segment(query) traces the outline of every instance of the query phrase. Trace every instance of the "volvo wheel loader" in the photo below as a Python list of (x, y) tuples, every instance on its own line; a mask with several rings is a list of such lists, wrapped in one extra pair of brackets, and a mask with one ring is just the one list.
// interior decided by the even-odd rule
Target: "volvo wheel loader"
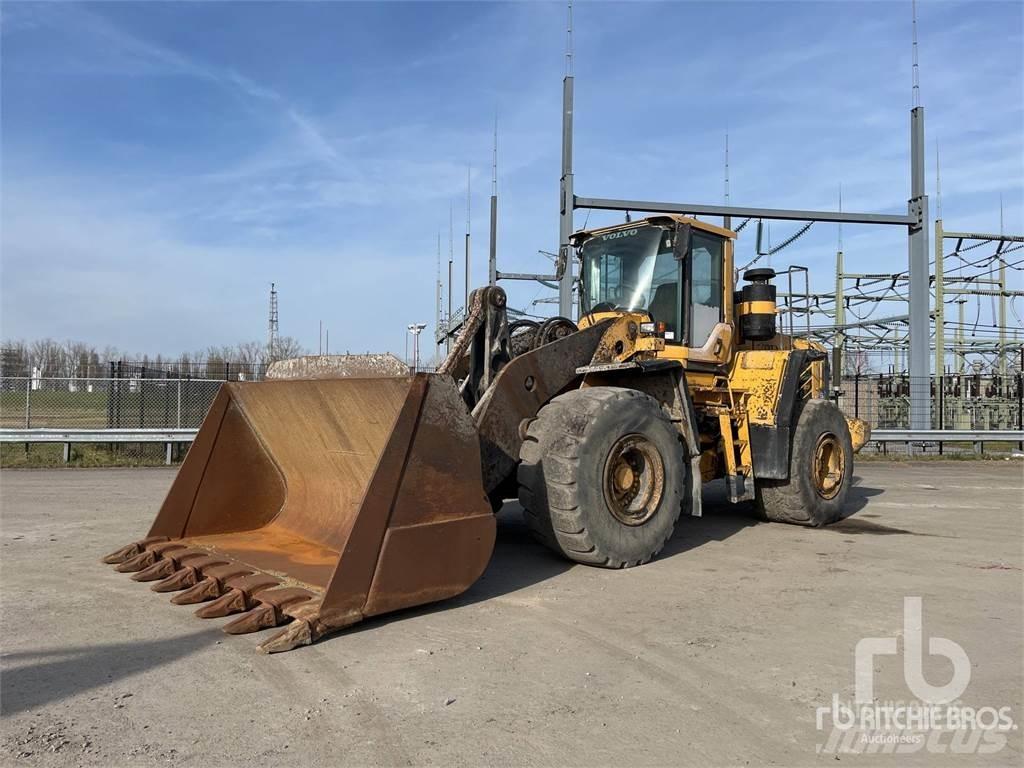
[(851, 483), (854, 452), (869, 438), (865, 423), (845, 418), (830, 399), (828, 361), (822, 347), (779, 331), (771, 269), (748, 270), (742, 288), (733, 288), (733, 232), (691, 218), (662, 216), (576, 234), (573, 243), (581, 263), (580, 317), (508, 323), (503, 290), (492, 286), (474, 291), (462, 332), (437, 373), (371, 378), (288, 380), (223, 384), (147, 536), (104, 558), (158, 592), (175, 592), (172, 603), (197, 605), (200, 618), (236, 615), (223, 629), (234, 634), (286, 625), (260, 647), (267, 652), (288, 650), (372, 616), (458, 595), (474, 583), (489, 562), (495, 538), (495, 512), (503, 499), (518, 497), (529, 526), (540, 542), (572, 561), (613, 568), (642, 565), (662, 550), (682, 514), (700, 516), (702, 483), (724, 478), (731, 502), (749, 501), (765, 519), (820, 527), (839, 517)]

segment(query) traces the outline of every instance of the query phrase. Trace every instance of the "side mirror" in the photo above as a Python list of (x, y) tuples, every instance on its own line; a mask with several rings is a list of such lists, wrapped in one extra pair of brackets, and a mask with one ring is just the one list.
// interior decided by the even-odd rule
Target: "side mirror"
[(678, 224), (676, 230), (673, 247), (674, 257), (678, 260), (684, 259), (689, 252), (691, 247), (691, 225), (687, 224)]

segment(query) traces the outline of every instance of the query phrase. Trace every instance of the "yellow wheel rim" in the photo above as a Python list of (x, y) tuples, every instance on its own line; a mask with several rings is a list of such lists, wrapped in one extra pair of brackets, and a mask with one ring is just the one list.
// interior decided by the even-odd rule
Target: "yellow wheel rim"
[(812, 473), (816, 492), (824, 499), (832, 499), (838, 494), (842, 487), (845, 473), (845, 457), (841, 443), (837, 436), (831, 433), (825, 433), (819, 438), (815, 451)]
[(605, 465), (604, 476), (604, 489), (605, 499), (613, 516), (624, 524), (634, 526), (644, 523), (654, 515), (662, 499), (665, 479), (664, 465), (656, 447), (642, 435), (632, 434), (619, 439), (612, 447)]

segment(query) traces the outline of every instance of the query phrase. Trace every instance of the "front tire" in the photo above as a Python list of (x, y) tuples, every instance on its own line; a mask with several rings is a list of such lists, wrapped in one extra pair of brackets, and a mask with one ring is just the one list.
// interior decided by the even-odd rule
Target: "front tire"
[(839, 409), (831, 400), (815, 399), (804, 402), (798, 415), (792, 441), (789, 478), (785, 480), (756, 480), (756, 502), (760, 516), (770, 521), (817, 527), (829, 524), (839, 519), (848, 494), (852, 478), (853, 458), (852, 442), (847, 423)]
[(593, 387), (572, 391), (553, 399), (530, 425), (520, 453), (518, 473), (519, 497), (528, 527), (543, 544), (573, 561), (612, 568), (630, 567), (644, 563), (656, 555), (670, 538), (686, 497), (689, 468), (679, 434), (657, 401), (640, 391), (614, 387)]

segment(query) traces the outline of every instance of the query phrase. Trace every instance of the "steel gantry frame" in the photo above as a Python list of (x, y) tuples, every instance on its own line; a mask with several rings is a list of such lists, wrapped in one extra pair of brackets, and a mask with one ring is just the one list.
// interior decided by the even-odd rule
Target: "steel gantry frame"
[[(908, 234), (908, 270), (899, 280), (908, 284), (908, 314), (897, 321), (907, 326), (912, 429), (930, 428), (931, 406), (928, 380), (931, 372), (931, 278), (929, 260), (929, 200), (925, 190), (925, 127), (924, 110), (920, 103), (917, 70), (916, 13), (914, 17), (914, 66), (913, 105), (910, 111), (910, 193), (905, 214), (895, 214), (787, 209), (694, 203), (678, 203), (576, 196), (574, 188), (573, 148), (574, 99), (572, 6), (570, 1), (565, 74), (563, 78), (561, 168), (559, 190), (559, 246), (555, 274), (507, 273), (498, 272), (492, 244), (490, 280), (533, 280), (558, 289), (557, 298), (535, 300), (534, 304), (557, 302), (560, 315), (572, 318), (576, 271), (570, 240), (574, 230), (574, 210), (579, 209), (714, 216), (729, 222), (733, 217), (745, 219), (737, 231), (750, 220), (782, 220), (864, 225), (905, 226)], [(940, 257), (937, 261), (936, 359), (941, 373), (945, 342), (942, 267)], [(846, 340), (845, 330), (856, 327), (868, 330), (874, 323), (846, 323), (843, 310), (837, 302), (835, 321), (830, 330), (834, 341)], [(941, 241), (961, 235), (965, 238), (980, 237), (969, 233), (942, 233), (940, 218), (936, 225), (936, 249), (941, 253)], [(837, 263), (837, 301), (842, 303), (842, 263)], [(1007, 294), (1005, 279), (1001, 274), (997, 292), (1004, 301)], [(1005, 327), (1005, 309), (1001, 309), (1000, 327)], [(977, 289), (956, 289), (957, 294)], [(1005, 338), (1000, 338), (1000, 347), (1006, 347)]]
[[(1005, 249), (1008, 243), (1024, 243), (1024, 236), (950, 231), (944, 230), (942, 217), (935, 220), (935, 371), (940, 374), (945, 370), (945, 296), (948, 291), (958, 299), (963, 295), (998, 295), (998, 373), (1005, 378), (1007, 371), (1007, 331), (1006, 301), (1009, 297), (1023, 295), (1018, 291), (1011, 291), (1007, 287)], [(990, 242), (997, 243), (994, 259), (999, 260), (998, 279), (956, 276), (946, 277), (944, 262), (946, 256), (944, 252), (944, 240), (956, 240), (956, 245), (952, 255), (961, 255), (965, 241), (981, 245)], [(987, 284), (995, 287), (985, 289), (952, 286), (947, 290), (947, 286), (954, 283), (966, 283), (970, 285)], [(956, 367), (962, 369), (962, 351), (954, 348), (954, 361), (959, 353), (961, 361)], [(963, 319), (956, 327), (959, 335), (963, 332)]]
[[(928, 429), (931, 424), (931, 404), (928, 380), (930, 369), (930, 275), (928, 259), (928, 198), (925, 192), (924, 173), (924, 108), (916, 105), (911, 111), (911, 192), (906, 214), (888, 214), (747, 207), (694, 203), (674, 203), (583, 197), (564, 198), (572, 190), (571, 139), (563, 129), (563, 158), (569, 157), (568, 169), (563, 165), (562, 199), (572, 199), (571, 208), (765, 219), (900, 226), (906, 226), (908, 233), (909, 289), (909, 371), (911, 379), (911, 429)], [(564, 236), (565, 265), (560, 282), (560, 311), (565, 314), (567, 308), (562, 299), (567, 290), (570, 300), (573, 283), (572, 259), (568, 257), (568, 236)], [(564, 97), (567, 118), (571, 127), (571, 82)], [(572, 228), (571, 211), (567, 217), (563, 201), (562, 232)]]

